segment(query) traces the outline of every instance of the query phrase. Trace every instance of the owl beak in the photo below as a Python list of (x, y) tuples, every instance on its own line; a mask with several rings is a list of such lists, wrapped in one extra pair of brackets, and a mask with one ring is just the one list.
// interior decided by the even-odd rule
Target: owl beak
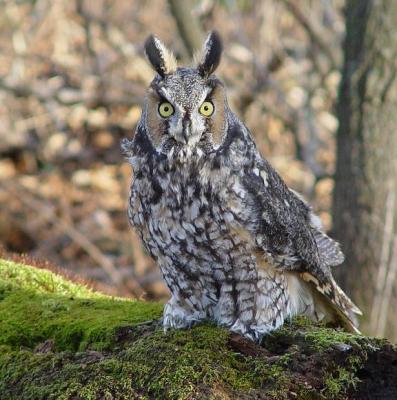
[(187, 144), (189, 140), (189, 138), (191, 134), (191, 128), (192, 124), (190, 118), (190, 116), (186, 113), (183, 118), (182, 123), (182, 135), (185, 142), (185, 144)]

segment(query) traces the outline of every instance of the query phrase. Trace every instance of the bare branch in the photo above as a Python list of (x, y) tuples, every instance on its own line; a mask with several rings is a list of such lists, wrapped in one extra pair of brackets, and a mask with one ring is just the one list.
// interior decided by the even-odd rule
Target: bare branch
[(200, 25), (198, 18), (195, 17), (192, 12), (193, 8), (193, 3), (189, 0), (167, 0), (172, 14), (176, 22), (179, 33), (185, 45), (187, 51), (192, 58), (195, 52), (201, 48), (204, 37), (203, 31)]
[(48, 90), (48, 86), (42, 91), (24, 84), (18, 85), (10, 85), (4, 80), (0, 78), (0, 89), (10, 93), (16, 97), (33, 97), (43, 103), (50, 101), (54, 101), (61, 105), (69, 106), (79, 104), (86, 104), (87, 106), (91, 104), (112, 105), (123, 105), (130, 106), (143, 103), (143, 97), (137, 96), (133, 94), (126, 96), (115, 96), (110, 94), (92, 95), (87, 96), (78, 89), (64, 87), (54, 90)]
[(294, 17), (300, 24), (304, 29), (308, 35), (310, 39), (328, 58), (331, 64), (331, 69), (336, 69), (338, 64), (333, 53), (332, 52), (329, 45), (325, 42), (321, 36), (314, 28), (309, 20), (303, 13), (298, 6), (296, 2), (289, 0), (283, 0), (286, 7)]

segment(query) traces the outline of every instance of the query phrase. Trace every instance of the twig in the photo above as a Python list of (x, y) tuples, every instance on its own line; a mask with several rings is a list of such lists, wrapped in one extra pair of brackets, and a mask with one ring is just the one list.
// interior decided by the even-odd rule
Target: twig
[(310, 39), (328, 58), (331, 64), (331, 69), (336, 69), (338, 64), (336, 60), (334, 55), (330, 49), (330, 47), (322, 38), (320, 34), (316, 32), (309, 20), (302, 12), (299, 8), (295, 1), (287, 0), (283, 0), (286, 7), (289, 11), (300, 24), (304, 29), (308, 35)]
[(80, 90), (63, 87), (54, 91), (47, 91), (47, 93), (40, 93), (40, 91), (24, 84), (18, 85), (10, 85), (0, 78), (0, 89), (10, 93), (16, 97), (34, 97), (42, 103), (46, 103), (50, 101), (54, 101), (61, 105), (70, 106), (78, 104), (84, 104), (121, 105), (131, 106), (134, 105), (141, 104), (143, 100), (143, 97), (135, 96), (132, 94), (128, 96), (113, 96), (109, 94), (94, 96), (85, 96)]
[(98, 57), (94, 47), (93, 39), (91, 30), (91, 26), (93, 21), (89, 13), (85, 9), (84, 4), (84, 0), (77, 0), (76, 6), (77, 12), (83, 19), (83, 26), (85, 33), (85, 41), (86, 47), (90, 60), (92, 72), (98, 79), (99, 83), (96, 89), (97, 95), (100, 96), (105, 92), (105, 86), (102, 77), (102, 75)]

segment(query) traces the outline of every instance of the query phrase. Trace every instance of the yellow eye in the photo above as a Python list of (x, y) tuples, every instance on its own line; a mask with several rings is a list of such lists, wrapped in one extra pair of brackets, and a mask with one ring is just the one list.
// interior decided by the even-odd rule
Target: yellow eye
[(166, 118), (170, 116), (174, 113), (174, 107), (168, 102), (162, 102), (159, 106), (158, 110), (161, 117)]
[(209, 101), (204, 101), (200, 107), (199, 110), (200, 113), (205, 116), (208, 117), (212, 115), (214, 111), (214, 105)]

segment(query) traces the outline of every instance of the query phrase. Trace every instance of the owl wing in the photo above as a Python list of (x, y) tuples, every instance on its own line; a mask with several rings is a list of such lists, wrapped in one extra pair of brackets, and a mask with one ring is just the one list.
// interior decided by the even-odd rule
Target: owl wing
[(302, 280), (309, 283), (317, 293), (332, 310), (332, 314), (347, 328), (351, 331), (357, 331), (354, 314), (361, 314), (361, 312), (344, 293), (336, 283), (332, 276), (330, 267), (344, 262), (344, 257), (337, 242), (328, 237), (322, 230), (320, 220), (312, 211), (309, 205), (295, 192), (287, 187), (283, 180), (265, 159), (260, 155), (246, 127), (234, 127), (232, 134), (235, 139), (230, 146), (230, 157), (237, 161), (235, 169), (240, 178), (239, 182), (244, 195), (242, 201), (243, 205), (239, 221), (250, 233), (258, 249), (267, 260), (277, 269), (291, 271), (298, 274)]
[(259, 248), (263, 249), (279, 268), (304, 271), (308, 268), (318, 268), (325, 274), (330, 273), (329, 267), (340, 264), (345, 260), (338, 243), (326, 235), (322, 229), (320, 220), (313, 212), (308, 204), (294, 191), (288, 188), (282, 179), (266, 160), (261, 157), (257, 151), (252, 165), (241, 174), (241, 183), (248, 195), (247, 207), (251, 206), (254, 221), (250, 221), (251, 230), (255, 235), (255, 241)]

